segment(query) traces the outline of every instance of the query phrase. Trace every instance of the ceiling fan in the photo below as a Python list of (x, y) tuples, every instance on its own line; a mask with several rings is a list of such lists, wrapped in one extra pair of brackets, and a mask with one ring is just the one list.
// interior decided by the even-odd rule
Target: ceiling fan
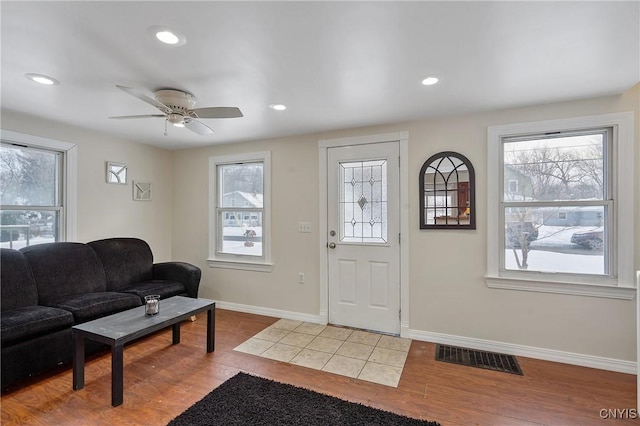
[(201, 135), (208, 135), (213, 133), (212, 129), (198, 119), (223, 118), (233, 118), (244, 117), (239, 108), (235, 107), (214, 107), (194, 108), (197, 100), (193, 94), (184, 91), (173, 89), (165, 89), (154, 91), (154, 98), (149, 97), (140, 91), (126, 86), (116, 85), (119, 89), (155, 107), (160, 110), (163, 114), (136, 115), (109, 117), (113, 119), (161, 118), (165, 118), (165, 130), (164, 135), (167, 136), (167, 123), (170, 123), (177, 127), (185, 127), (192, 131)]

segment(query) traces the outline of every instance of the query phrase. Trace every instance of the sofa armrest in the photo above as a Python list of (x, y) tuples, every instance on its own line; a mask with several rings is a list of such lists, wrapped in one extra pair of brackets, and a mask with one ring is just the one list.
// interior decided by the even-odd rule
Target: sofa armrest
[(184, 262), (165, 262), (153, 264), (153, 279), (170, 280), (182, 283), (185, 287), (190, 298), (198, 298), (198, 292), (201, 276), (201, 269), (191, 264)]

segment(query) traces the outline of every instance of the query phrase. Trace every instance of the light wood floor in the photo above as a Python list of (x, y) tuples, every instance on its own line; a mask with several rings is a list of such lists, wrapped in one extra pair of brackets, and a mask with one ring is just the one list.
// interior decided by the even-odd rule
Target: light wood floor
[[(110, 356), (105, 354), (88, 361), (85, 371), (85, 389), (73, 392), (71, 370), (65, 370), (3, 395), (1, 401), (1, 425), (27, 424), (45, 425), (163, 425), (229, 378), (241, 371), (288, 383), (408, 416), (439, 421), (443, 425), (588, 425), (606, 422), (600, 418), (600, 409), (632, 409), (636, 403), (636, 376), (518, 357), (525, 376), (519, 376), (438, 362), (434, 360), (435, 344), (416, 341), (412, 343), (398, 389), (237, 352), (232, 349), (278, 319), (217, 309), (216, 351), (207, 355), (205, 347), (206, 316), (199, 316), (196, 322), (185, 322), (182, 326), (182, 342), (172, 346), (170, 329), (125, 347), (124, 404), (114, 409), (110, 404)], [(614, 424), (638, 424), (639, 420), (616, 420)]]

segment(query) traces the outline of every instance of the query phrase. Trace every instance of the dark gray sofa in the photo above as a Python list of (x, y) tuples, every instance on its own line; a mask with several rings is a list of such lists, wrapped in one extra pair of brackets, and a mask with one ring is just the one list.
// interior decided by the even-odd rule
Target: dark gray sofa
[[(196, 266), (182, 262), (153, 263), (153, 255), (147, 243), (136, 238), (112, 238), (83, 244), (67, 242), (36, 245), (18, 250), (0, 249), (0, 293), (1, 385), (3, 391), (26, 378), (40, 374), (72, 361), (73, 350), (71, 326), (142, 305), (145, 295), (156, 294), (164, 298), (179, 295), (197, 298), (201, 272)], [(87, 353), (94, 352), (103, 347), (99, 345), (87, 345)]]

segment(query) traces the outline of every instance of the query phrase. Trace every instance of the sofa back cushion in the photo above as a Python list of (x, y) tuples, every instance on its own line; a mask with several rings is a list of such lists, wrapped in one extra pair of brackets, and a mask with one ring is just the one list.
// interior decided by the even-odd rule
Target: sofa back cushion
[(137, 283), (153, 279), (153, 257), (152, 252), (149, 246), (145, 241), (135, 238), (110, 238), (91, 242), (87, 244), (93, 248), (102, 262), (106, 275), (106, 283), (108, 291), (116, 291)]
[(33, 306), (38, 304), (38, 298), (37, 289), (31, 269), (25, 257), (20, 251), (4, 248), (0, 250), (0, 286), (1, 290), (0, 297), (2, 311), (6, 311), (29, 306)]
[(37, 287), (39, 304), (47, 305), (67, 296), (95, 292), (106, 292), (106, 281), (105, 274), (102, 264), (94, 251), (89, 246), (80, 243), (60, 242), (56, 243), (41, 244), (27, 247), (20, 250), (29, 261)]

